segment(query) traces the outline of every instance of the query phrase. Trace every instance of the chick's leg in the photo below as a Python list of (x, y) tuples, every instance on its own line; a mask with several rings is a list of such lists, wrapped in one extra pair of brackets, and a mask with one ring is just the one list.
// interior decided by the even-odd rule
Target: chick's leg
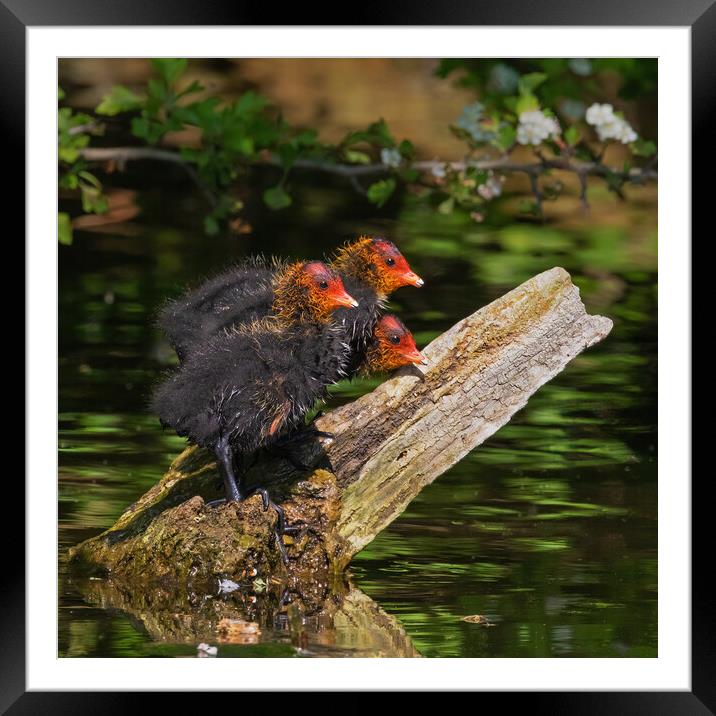
[(223, 480), (225, 489), (226, 501), (229, 502), (233, 501), (237, 502), (241, 501), (243, 497), (237, 484), (233, 463), (233, 453), (227, 437), (221, 437), (215, 448), (215, 452), (217, 459), (218, 470)]

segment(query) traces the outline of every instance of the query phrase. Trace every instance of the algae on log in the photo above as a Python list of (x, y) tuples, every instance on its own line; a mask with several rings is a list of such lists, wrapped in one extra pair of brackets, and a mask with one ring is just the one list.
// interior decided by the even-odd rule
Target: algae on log
[(164, 477), (121, 516), (112, 528), (70, 550), (71, 564), (129, 579), (182, 580), (191, 577), (236, 577), (253, 572), (297, 585), (328, 579), (347, 566), (351, 558), (402, 512), (412, 499), (426, 486), (511, 419), (539, 387), (559, 373), (581, 351), (603, 339), (612, 329), (611, 319), (588, 315), (567, 272), (558, 267), (536, 276), (453, 326), (423, 350), (428, 366), (403, 369), (372, 392), (317, 419), (316, 426), (335, 435), (329, 446), (317, 439), (301, 446), (298, 457), (316, 469), (298, 473), (289, 461), (276, 456), (260, 455), (248, 474), (248, 483), (261, 481), (285, 510), (289, 523), (304, 523), (307, 529), (295, 537), (284, 537), (290, 564), (283, 566), (272, 532), (275, 519), (273, 509), (263, 513), (259, 496), (218, 508), (207, 508), (203, 500), (222, 494), (213, 456), (195, 447), (188, 448), (173, 463)]

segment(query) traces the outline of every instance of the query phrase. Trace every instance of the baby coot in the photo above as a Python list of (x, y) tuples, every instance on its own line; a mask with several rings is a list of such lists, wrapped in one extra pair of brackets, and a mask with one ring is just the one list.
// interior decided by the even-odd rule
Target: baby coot
[[(262, 258), (252, 258), (228, 269), (165, 305), (160, 314), (159, 323), (182, 361), (191, 351), (193, 346), (199, 346), (209, 337), (217, 333), (270, 314), (273, 308), (275, 287), (291, 265), (276, 260), (268, 261)], [(357, 310), (341, 308), (334, 315), (335, 320), (344, 327), (344, 341), (350, 346), (350, 357), (346, 371), (352, 376), (365, 359), (365, 352), (387, 297), (398, 288), (405, 285), (422, 286), (424, 281), (413, 272), (405, 259), (393, 243), (382, 237), (364, 236), (341, 247), (330, 266), (338, 272), (347, 290), (359, 303)]]
[(340, 274), (346, 287), (359, 302), (359, 308), (351, 313), (339, 308), (334, 318), (344, 326), (350, 349), (350, 358), (347, 370), (351, 377), (365, 361), (368, 346), (373, 338), (374, 330), (389, 295), (402, 286), (411, 285), (420, 288), (425, 282), (414, 273), (401, 253), (393, 243), (382, 237), (363, 236), (339, 249), (330, 266)]
[[(191, 442), (214, 451), (224, 484), (227, 501), (240, 501), (247, 496), (242, 469), (236, 477), (233, 457), (241, 465), (243, 456), (273, 443), (299, 425), (307, 412), (317, 400), (327, 396), (326, 386), (340, 377), (349, 357), (340, 326), (331, 317), (337, 307), (354, 307), (358, 304), (346, 291), (339, 276), (321, 262), (298, 262), (284, 269), (274, 283), (272, 315), (220, 331), (192, 348), (181, 365), (154, 393), (152, 405), (163, 426), (172, 428)], [(273, 504), (279, 515), (278, 532), (284, 532), (283, 512)], [(271, 503), (265, 488), (259, 488), (266, 509)]]
[(379, 319), (367, 347), (365, 360), (359, 368), (359, 372), (366, 374), (391, 371), (403, 366), (413, 364), (427, 365), (427, 359), (418, 351), (412, 334), (398, 317), (392, 314), (386, 314)]

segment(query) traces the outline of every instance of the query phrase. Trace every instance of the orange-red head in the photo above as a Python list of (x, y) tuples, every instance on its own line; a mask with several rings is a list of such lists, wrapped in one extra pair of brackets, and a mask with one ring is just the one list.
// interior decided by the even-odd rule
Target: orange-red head
[(273, 310), (276, 316), (288, 322), (304, 320), (322, 322), (328, 321), (332, 312), (338, 307), (355, 307), (359, 304), (346, 291), (340, 276), (325, 264), (318, 261), (294, 263), (278, 274), (275, 282)]
[(344, 307), (357, 307), (359, 303), (347, 293), (340, 277), (325, 264), (319, 261), (313, 261), (303, 265), (303, 272), (311, 281), (308, 285), (309, 294), (315, 294), (316, 300), (327, 303), (331, 308)]
[(420, 287), (425, 283), (410, 267), (402, 254), (392, 242), (382, 237), (373, 237), (363, 236), (341, 248), (332, 264), (336, 269), (369, 284), (379, 295), (386, 296), (402, 286), (410, 285)]
[(389, 314), (382, 317), (374, 329), (373, 338), (368, 351), (365, 368), (369, 372), (389, 371), (405, 365), (414, 364), (427, 364), (426, 358), (418, 351), (412, 334), (396, 316)]

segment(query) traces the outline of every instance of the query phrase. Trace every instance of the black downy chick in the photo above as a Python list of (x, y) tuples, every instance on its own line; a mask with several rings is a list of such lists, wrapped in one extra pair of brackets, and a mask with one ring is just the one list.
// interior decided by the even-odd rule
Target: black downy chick
[[(228, 501), (239, 501), (247, 497), (242, 471), (236, 478), (233, 456), (242, 457), (276, 442), (300, 424), (315, 402), (326, 397), (328, 385), (339, 378), (348, 359), (341, 329), (332, 319), (332, 311), (339, 306), (356, 307), (356, 301), (347, 294), (339, 277), (321, 262), (298, 263), (283, 273), (275, 288), (272, 316), (216, 334), (205, 343), (194, 347), (183, 363), (155, 392), (152, 405), (163, 426), (170, 427), (193, 443), (214, 450)], [(278, 533), (284, 532), (283, 512), (273, 504), (279, 516)], [(259, 488), (266, 509), (271, 503), (265, 489)], [(278, 536), (279, 545), (285, 558), (282, 542)]]
[[(270, 263), (262, 259), (252, 259), (227, 270), (176, 300), (167, 304), (160, 315), (160, 324), (182, 361), (191, 351), (193, 346), (198, 346), (210, 336), (272, 313), (274, 287), (287, 266), (278, 262)], [(344, 327), (344, 340), (350, 347), (351, 353), (347, 368), (348, 375), (352, 377), (365, 359), (367, 347), (387, 297), (396, 289), (405, 285), (423, 286), (423, 281), (410, 268), (404, 257), (393, 243), (381, 237), (361, 237), (339, 249), (331, 265), (339, 274), (347, 290), (360, 303), (357, 309), (338, 309), (333, 318)]]

